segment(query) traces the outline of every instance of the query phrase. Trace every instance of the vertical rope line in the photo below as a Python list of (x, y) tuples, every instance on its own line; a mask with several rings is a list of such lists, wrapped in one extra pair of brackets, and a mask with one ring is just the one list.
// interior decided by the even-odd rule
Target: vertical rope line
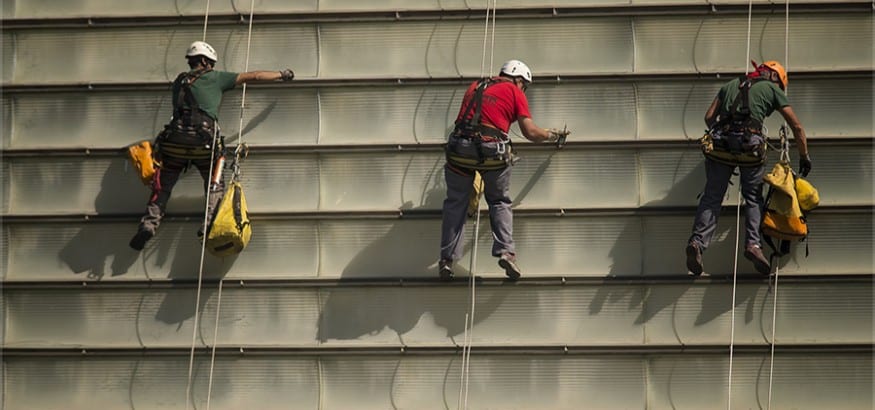
[(211, 156), (210, 159), (210, 180), (206, 184), (206, 197), (202, 222), (202, 231), (205, 235), (201, 239), (202, 244), (201, 247), (196, 294), (196, 300), (189, 360), (189, 364), (186, 391), (186, 405), (185, 409), (189, 410), (189, 398), (191, 393), (196, 337), (198, 332), (200, 311), (200, 304), (202, 289), (203, 270), (205, 254), (207, 225), (207, 219), (209, 211), (210, 193), (212, 189), (212, 181), (216, 159), (216, 144), (218, 137), (218, 126), (214, 126), (213, 131)]
[(493, 4), (491, 36), (490, 64), (487, 70), (491, 73), (494, 68), (494, 55), (495, 33), (495, 22), (497, 11), (497, 0), (493, 0)]
[(478, 196), (478, 206), (476, 219), (473, 239), (474, 243), (472, 249), (472, 254), (470, 262), (469, 277), (470, 299), (470, 320), (466, 321), (469, 327), (466, 331), (467, 346), (467, 350), (462, 352), (465, 356), (464, 363), (464, 403), (463, 409), (468, 409), (468, 400), (470, 371), (469, 373), (470, 363), (471, 346), (473, 339), (473, 328), (475, 316), (476, 285), (474, 269), (476, 265), (477, 255), (480, 219), (479, 200)]
[(779, 267), (776, 267), (775, 276), (775, 282), (773, 292), (773, 299), (774, 297), (773, 305), (772, 328), (771, 336), (770, 363), (768, 389), (768, 405), (767, 409), (771, 409), (772, 405), (773, 387), (773, 381), (774, 359), (776, 340), (775, 341), (776, 333), (776, 319), (777, 305), (778, 289)]
[[(778, 287), (780, 267), (778, 264), (775, 270), (775, 280), (773, 292), (773, 304), (772, 331), (770, 343), (770, 361), (768, 391), (768, 409), (771, 410), (772, 406), (774, 373), (774, 365), (776, 345), (776, 323), (777, 309)], [(785, 0), (785, 38), (784, 57), (785, 71), (789, 66), (789, 0)], [(786, 134), (786, 120), (781, 128), (781, 161), (786, 159), (789, 163), (789, 144)], [(785, 86), (785, 88), (785, 94), (787, 91)]]
[(210, 4), (210, 0), (207, 0), (206, 3), (205, 17), (204, 20), (203, 37), (202, 41), (206, 42), (206, 35), (208, 23), (209, 12)]
[(213, 338), (213, 343), (209, 371), (209, 378), (207, 394), (206, 410), (210, 410), (211, 402), (212, 383), (213, 377), (215, 360), (216, 350), (218, 342), (218, 333), (220, 314), (221, 299), (223, 287), (223, 280), (220, 279), (218, 291), (215, 324)]
[(485, 73), (486, 50), (486, 46), (488, 37), (489, 21), (489, 12), (490, 14), (489, 0), (486, 0), (486, 15), (484, 28), (483, 51), (481, 61), (480, 78), (484, 77)]
[[(192, 381), (196, 336), (199, 323), (199, 308), (202, 286), (203, 266), (205, 250), (205, 237), (202, 241), (196, 295), (196, 301), (189, 361), (185, 399), (185, 410), (189, 409)], [(216, 125), (213, 133), (211, 154), (210, 161), (210, 171), (209, 176), (212, 178), (215, 159), (215, 146), (218, 134)], [(205, 236), (206, 234), (206, 219), (208, 214), (210, 190), (210, 182), (207, 182), (205, 208), (202, 228)], [(207, 0), (204, 15), (204, 24), (202, 37), (202, 41), (206, 41), (206, 34), (208, 25), (210, 0)]]
[[(208, 382), (208, 387), (207, 404), (206, 409), (210, 410), (210, 397), (212, 389), (213, 377), (213, 371), (215, 363), (215, 355), (218, 343), (218, 332), (221, 304), (221, 298), (223, 286), (223, 282), (220, 278), (217, 298), (216, 317), (214, 332), (213, 344), (211, 354)], [(234, 166), (234, 173), (232, 176), (232, 180), (237, 178), (238, 165), (240, 148), (243, 144), (243, 139), (242, 134), (246, 92), (246, 83), (244, 83), (242, 90), (239, 125), (238, 128), (238, 148), (235, 153)], [(250, 57), (254, 7), (254, 0), (251, 0), (248, 26), (246, 56), (245, 59), (244, 72), (248, 72)], [(206, 242), (206, 238), (204, 238), (204, 247)]]
[[(740, 230), (740, 213), (742, 202), (742, 194), (741, 181), (739, 181), (736, 223), (736, 235), (733, 274), (731, 317), (731, 324), (729, 354), (728, 385), (727, 390), (727, 408), (731, 410), (732, 392), (732, 381), (734, 350), (735, 318), (735, 308), (737, 292), (737, 276), (739, 253), (739, 246), (741, 233)], [(746, 47), (745, 74), (749, 74), (750, 62), (750, 47), (752, 16), (752, 0), (749, 0), (747, 26)]]
[(462, 345), (462, 360), (460, 364), (460, 380), (459, 395), (457, 409), (462, 409), (463, 400), (464, 392), (464, 387), (466, 384), (465, 378), (466, 376), (465, 371), (466, 355), (468, 340), (468, 327), (469, 315), (466, 311), (464, 325), (464, 331)]
[(738, 254), (740, 234), (740, 211), (742, 199), (740, 183), (739, 182), (738, 200), (736, 226), (737, 236), (736, 234), (735, 249), (735, 254), (733, 270), (733, 279), (731, 309), (731, 326), (729, 358), (728, 387), (728, 409), (731, 410), (732, 384), (733, 363), (734, 345), (735, 321), (735, 311), (737, 283)]
[(751, 60), (750, 55), (750, 43), (751, 35), (752, 13), (752, 0), (749, 0), (748, 16), (747, 27), (747, 34), (746, 39), (747, 37), (746, 48), (746, 59), (744, 64), (745, 66), (745, 74), (749, 74), (750, 60)]

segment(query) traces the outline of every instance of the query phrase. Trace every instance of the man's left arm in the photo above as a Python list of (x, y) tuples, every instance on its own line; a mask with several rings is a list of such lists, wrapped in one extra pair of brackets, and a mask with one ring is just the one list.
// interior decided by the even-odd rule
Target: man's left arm
[(281, 71), (254, 71), (239, 73), (236, 78), (236, 85), (240, 85), (249, 82), (269, 82), (281, 80), (282, 81), (291, 81), (294, 77), (294, 72), (290, 69), (286, 69)]

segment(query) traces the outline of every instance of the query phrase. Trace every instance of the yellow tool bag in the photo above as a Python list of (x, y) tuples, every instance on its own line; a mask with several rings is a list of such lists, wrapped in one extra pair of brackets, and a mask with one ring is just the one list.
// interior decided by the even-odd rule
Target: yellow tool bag
[(764, 176), (764, 181), (771, 185), (767, 204), (763, 215), (761, 228), (764, 235), (778, 239), (787, 240), (804, 239), (808, 234), (808, 228), (797, 198), (795, 179), (792, 173), (789, 163), (783, 161), (776, 164), (771, 172)]
[(129, 158), (136, 171), (138, 176), (144, 185), (151, 185), (157, 164), (154, 160), (152, 147), (149, 140), (144, 140), (127, 147), (127, 153)]
[(483, 195), (484, 187), (484, 182), (479, 171), (474, 171), (474, 179), (471, 192), (469, 198), (469, 202), (467, 212), (467, 217), (474, 217), (479, 210), (479, 206), (480, 200)]
[(801, 178), (796, 178), (795, 183), (795, 190), (799, 205), (803, 212), (807, 212), (812, 210), (819, 206), (819, 193), (815, 187), (807, 181)]
[(251, 236), (251, 226), (242, 187), (238, 181), (232, 181), (229, 186), (217, 210), (207, 237), (206, 247), (215, 256), (229, 256), (241, 252), (247, 245)]

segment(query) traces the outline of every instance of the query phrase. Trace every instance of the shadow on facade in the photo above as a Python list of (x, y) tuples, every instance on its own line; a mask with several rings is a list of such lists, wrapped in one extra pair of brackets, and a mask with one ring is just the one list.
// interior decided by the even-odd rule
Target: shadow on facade
[[(639, 277), (639, 272), (630, 272), (612, 268), (605, 283), (601, 285), (589, 306), (590, 314), (598, 314), (606, 304), (621, 303), (625, 302), (628, 310), (641, 311), (633, 323), (643, 325), (665, 309), (675, 307), (678, 301), (694, 284), (693, 278), (686, 282), (676, 282), (670, 285), (643, 285), (631, 286), (611, 284), (611, 279), (626, 277)], [(704, 162), (700, 162), (693, 170), (679, 179), (662, 199), (645, 203), (642, 207), (664, 207), (692, 201), (688, 197), (692, 185), (699, 191), (704, 185)], [(731, 293), (727, 293), (723, 286), (708, 286), (702, 301), (701, 311), (694, 324), (701, 325), (711, 321), (731, 309)], [(694, 217), (694, 210), (684, 222), (685, 233), (683, 237), (672, 249), (676, 249), (670, 271), (658, 273), (651, 273), (647, 275), (677, 275), (686, 273), (684, 249)], [(728, 269), (731, 281), (731, 266), (726, 269), (715, 266), (715, 252), (719, 252), (716, 239), (730, 234), (727, 224), (720, 224), (710, 254), (712, 261), (709, 267), (708, 261), (709, 253), (705, 254), (706, 271), (723, 272)], [(745, 318), (748, 322), (752, 319), (753, 303), (746, 303), (756, 295), (756, 287), (739, 287), (736, 294), (735, 306), (747, 305)], [(625, 226), (616, 243), (633, 243), (641, 234), (641, 223), (637, 219)], [(627, 250), (618, 245), (611, 249), (610, 255), (614, 260), (614, 267), (623, 266), (623, 257)], [(723, 215), (721, 221), (735, 216)], [(738, 262), (742, 264), (747, 261), (742, 259)]]

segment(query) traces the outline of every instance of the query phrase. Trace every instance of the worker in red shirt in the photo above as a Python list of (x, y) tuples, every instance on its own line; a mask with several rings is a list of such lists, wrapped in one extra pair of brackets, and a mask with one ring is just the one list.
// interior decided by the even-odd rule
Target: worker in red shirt
[(516, 120), (525, 138), (534, 142), (555, 141), (567, 135), (567, 131), (539, 128), (532, 120), (525, 91), (532, 80), (532, 74), (527, 65), (518, 60), (510, 60), (503, 65), (498, 76), (473, 82), (466, 92), (457, 118), (446, 147), (445, 177), (447, 189), (447, 197), (443, 204), (443, 213), (439, 273), (440, 279), (449, 280), (453, 277), (452, 264), (461, 258), (463, 249), (462, 238), (475, 171), (480, 173), (484, 186), (484, 194), (489, 208), (491, 227), (494, 239), (492, 255), (499, 258), (498, 262), (510, 279), (515, 280), (522, 274), (517, 264), (512, 232), (512, 202), (509, 196), (510, 175), (514, 156), (507, 132), (512, 122)]

